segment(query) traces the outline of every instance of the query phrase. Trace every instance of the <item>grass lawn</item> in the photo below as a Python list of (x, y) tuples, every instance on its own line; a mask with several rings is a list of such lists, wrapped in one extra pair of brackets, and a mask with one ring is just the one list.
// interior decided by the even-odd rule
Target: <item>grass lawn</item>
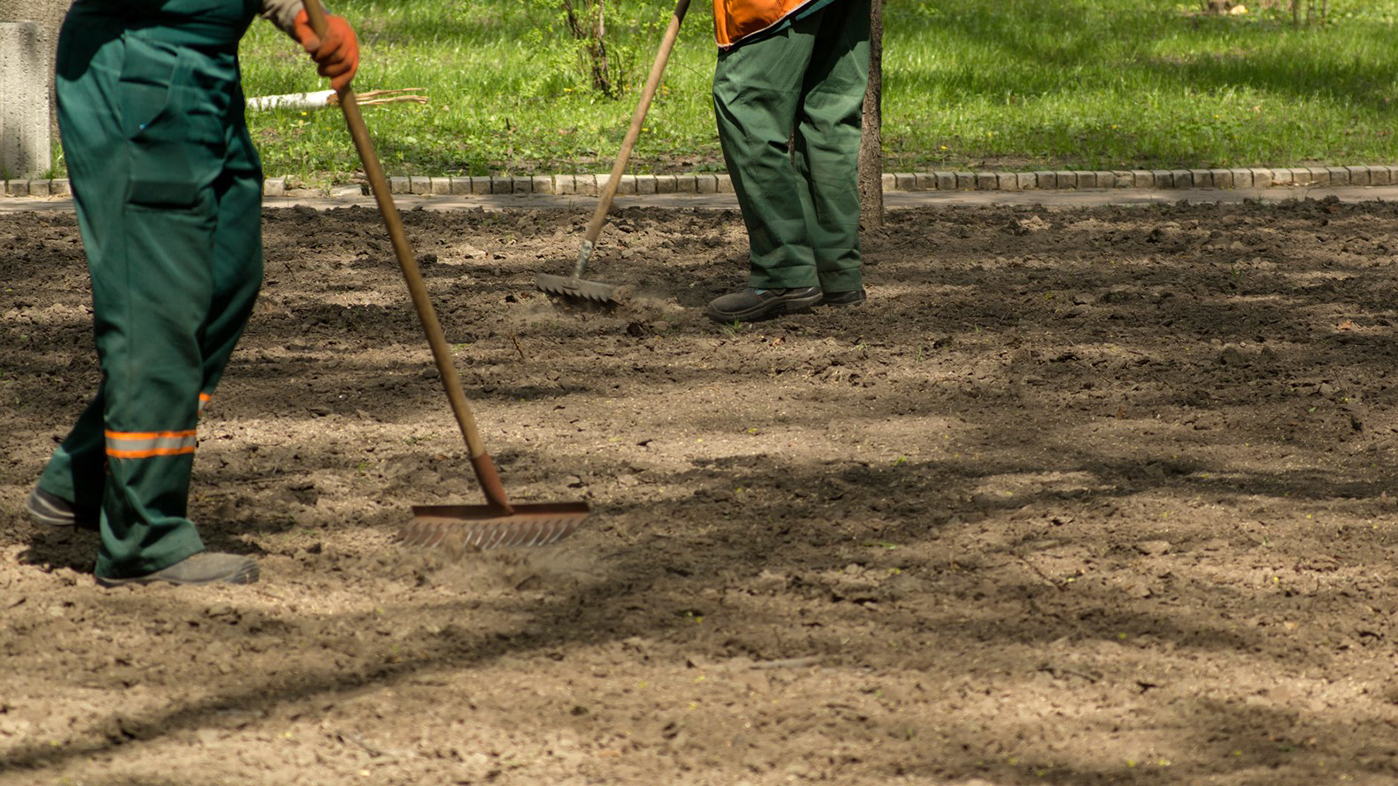
[[(1391, 132), (1398, 56), (1394, 27), (1398, 0), (1331, 0), (1330, 24), (1296, 29), (1279, 12), (1258, 8), (1240, 17), (1200, 17), (1196, 3), (1138, 0), (887, 0), (884, 104), (886, 171), (923, 171), (936, 167), (1103, 168), (1386, 163), (1398, 161), (1398, 143)], [(630, 89), (616, 100), (589, 90), (575, 54), (551, 23), (550, 0), (419, 0), (411, 3), (341, 0), (334, 8), (356, 23), (364, 50), (357, 90), (426, 87), (432, 103), (365, 110), (387, 170), (393, 174), (535, 174), (608, 171), (672, 5), (662, 0), (615, 0), (608, 28), (621, 33), (614, 44)], [(722, 169), (709, 93), (715, 54), (709, 6), (702, 0), (693, 6), (632, 162), (635, 172), (678, 172)], [(344, 180), (358, 165), (337, 111), (251, 113), (267, 173), (295, 175), (310, 184)], [(271, 25), (258, 23), (243, 44), (245, 79), (249, 96), (321, 89), (320, 80), (294, 45)]]

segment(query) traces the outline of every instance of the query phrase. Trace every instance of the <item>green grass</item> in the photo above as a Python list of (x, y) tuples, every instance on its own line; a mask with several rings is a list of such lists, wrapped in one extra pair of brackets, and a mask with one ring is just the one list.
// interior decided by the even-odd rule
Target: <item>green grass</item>
[(993, 2), (903, 4), (895, 2), (889, 9), (889, 29), (899, 31), (887, 42), (886, 146), (891, 163), (904, 166), (979, 162), (1100, 168), (1266, 165), (1384, 163), (1398, 158), (1391, 125), (1394, 84), (1388, 76), (1398, 55), (1392, 44), (1395, 2), (1336, 2), (1329, 26), (1295, 29), (1278, 13), (1219, 18), (1194, 15), (1196, 4), (1119, 0), (1085, 3), (1060, 0), (997, 0)]
[[(386, 169), (395, 174), (529, 174), (607, 171), (620, 143), (669, 12), (649, 3), (632, 3), (633, 25), (612, 18), (612, 27), (634, 31), (620, 42), (631, 89), (617, 101), (588, 90), (576, 58), (560, 37), (544, 42), (538, 5), (518, 0), (486, 0), (468, 3), (434, 0), (404, 4), (348, 0), (335, 8), (356, 22), (363, 49), (362, 67), (354, 85), (358, 91), (424, 86), (432, 102), (427, 106), (366, 107), (365, 115)], [(708, 85), (714, 63), (711, 24), (702, 10), (690, 15), (632, 160), (646, 171), (720, 170)], [(282, 112), (250, 115), (267, 172), (315, 176), (357, 168), (339, 112)], [(259, 96), (322, 88), (307, 59), (276, 29), (261, 23), (244, 42), (245, 92)]]
[[(1398, 144), (1391, 130), (1398, 56), (1394, 27), (1398, 0), (1332, 0), (1330, 25), (1295, 29), (1282, 14), (1266, 11), (1225, 18), (1198, 16), (1195, 3), (1142, 0), (886, 0), (884, 135), (887, 172), (959, 167), (1119, 169), (1267, 165), (1387, 163), (1398, 161)], [(431, 104), (365, 109), (386, 169), (393, 174), (533, 174), (608, 171), (672, 4), (658, 0), (624, 0), (612, 20), (631, 89), (615, 101), (587, 89), (575, 57), (559, 34), (545, 32), (547, 0), (419, 0), (409, 3), (343, 0), (334, 7), (356, 23), (364, 49), (357, 89), (426, 87)], [(715, 52), (707, 3), (694, 5), (633, 158), (633, 172), (713, 171), (722, 168), (709, 96)], [(250, 117), (269, 174), (291, 174), (311, 183), (346, 180), (358, 165), (337, 111), (256, 113)], [(245, 80), (249, 96), (319, 89), (322, 83), (297, 47), (270, 25), (258, 22), (243, 45)]]

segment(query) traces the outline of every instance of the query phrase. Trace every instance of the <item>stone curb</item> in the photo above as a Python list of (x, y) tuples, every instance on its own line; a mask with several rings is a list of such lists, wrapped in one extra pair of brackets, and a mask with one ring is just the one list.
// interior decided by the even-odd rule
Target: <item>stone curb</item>
[[(882, 175), (883, 191), (1000, 191), (1114, 189), (1228, 189), (1327, 186), (1398, 186), (1398, 165), (1275, 168), (1260, 167), (1163, 170), (1125, 170), (1103, 171), (1072, 170), (1021, 172), (942, 170), (920, 173), (889, 173)], [(518, 177), (390, 176), (390, 191), (395, 194), (468, 196), (472, 195), (535, 194), (597, 196), (606, 186), (609, 174)], [(622, 175), (617, 194), (621, 196), (660, 194), (687, 194), (708, 195), (734, 192), (730, 176), (721, 172), (683, 175)], [(265, 197), (313, 197), (352, 198), (368, 195), (367, 185), (351, 185), (320, 189), (297, 188), (289, 177), (267, 177), (263, 184)], [(68, 179), (6, 180), (0, 193), (7, 197), (65, 197), (71, 195)]]

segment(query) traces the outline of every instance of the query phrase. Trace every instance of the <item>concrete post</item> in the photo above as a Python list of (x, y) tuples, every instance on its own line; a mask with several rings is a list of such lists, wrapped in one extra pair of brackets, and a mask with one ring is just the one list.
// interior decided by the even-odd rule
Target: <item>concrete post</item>
[(35, 22), (0, 23), (0, 175), (5, 179), (21, 179), (39, 177), (49, 170), (51, 165), (50, 104), (52, 67), (46, 55), (49, 51), (47, 36), (42, 26)]
[(56, 106), (53, 100), (52, 73), (60, 27), (73, 0), (0, 0), (0, 23), (33, 21), (37, 22), (43, 31), (42, 54), (38, 61), (44, 65), (48, 72), (50, 133), (55, 140), (58, 134)]

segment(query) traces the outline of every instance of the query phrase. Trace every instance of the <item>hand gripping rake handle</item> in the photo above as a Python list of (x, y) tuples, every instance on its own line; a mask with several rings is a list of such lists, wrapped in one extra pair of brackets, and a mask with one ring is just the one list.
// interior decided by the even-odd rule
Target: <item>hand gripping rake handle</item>
[[(453, 411), (468, 448), (471, 463), (488, 501), (501, 509), (502, 516), (514, 513), (493, 463), (485, 448), (465, 397), (445, 339), (402, 224), (351, 84), (338, 93), (339, 101), (350, 133), (362, 162), (378, 207), (386, 225), (415, 309), (428, 340), (434, 359)], [(319, 0), (303, 0), (313, 32), (322, 38), (327, 32), (326, 16)]]
[(678, 33), (680, 25), (687, 11), (690, 0), (678, 0), (677, 4), (663, 38), (626, 135), (608, 181), (602, 192), (598, 205), (586, 230), (585, 236), (572, 278), (581, 278), (602, 230), (628, 161), (660, 82)]

